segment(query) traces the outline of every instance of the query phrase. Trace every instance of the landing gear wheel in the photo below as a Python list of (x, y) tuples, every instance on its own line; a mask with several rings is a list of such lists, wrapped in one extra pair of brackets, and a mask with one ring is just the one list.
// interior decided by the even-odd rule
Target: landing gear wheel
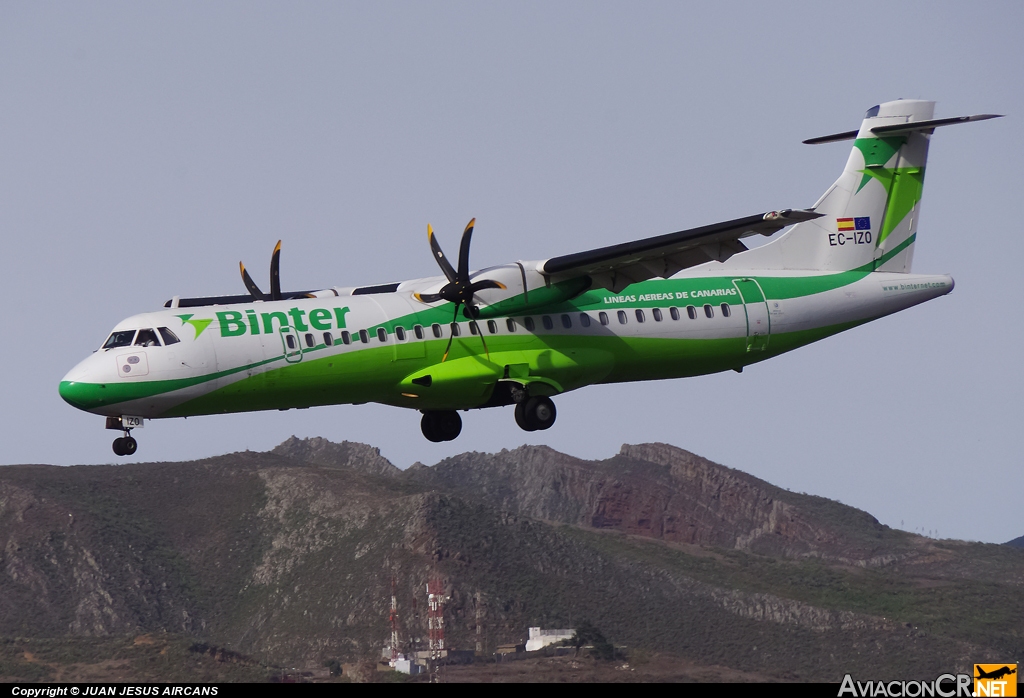
[(556, 417), (556, 409), (554, 404), (548, 397), (532, 397), (525, 402), (517, 404), (515, 414), (517, 424), (526, 431), (545, 430), (549, 428), (554, 424)]
[(518, 426), (525, 431), (534, 431), (535, 427), (531, 426), (525, 411), (525, 402), (516, 403), (515, 410), (515, 420)]
[(434, 412), (424, 412), (421, 421), (421, 429), (424, 436), (429, 440), (436, 443), (455, 440), (461, 432), (462, 426), (461, 418), (456, 411), (438, 411)]
[(138, 445), (136, 439), (127, 435), (126, 436), (117, 438), (113, 441), (112, 448), (114, 453), (119, 456), (128, 456), (132, 455), (137, 451)]

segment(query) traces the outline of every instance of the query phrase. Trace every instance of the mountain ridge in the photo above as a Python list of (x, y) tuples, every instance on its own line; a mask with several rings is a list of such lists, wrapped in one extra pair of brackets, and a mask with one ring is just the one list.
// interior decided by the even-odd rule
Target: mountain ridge
[[(423, 591), (428, 578), (441, 578), (448, 595), (446, 620), (451, 646), (492, 649), (499, 643), (521, 640), (527, 626), (566, 627), (589, 619), (617, 643), (785, 679), (836, 680), (852, 669), (904, 678), (967, 667), (975, 657), (1020, 655), (1014, 619), (1023, 615), (1024, 554), (1012, 547), (933, 540), (885, 527), (865, 512), (823, 498), (793, 493), (665, 443), (626, 445), (607, 460), (587, 461), (538, 445), (490, 454), (469, 453), (401, 471), (367, 444), (291, 438), (267, 453), (242, 452), (181, 463), (135, 463), (112, 466), (5, 466), (0, 469), (0, 637), (106, 637), (134, 633), (170, 632), (282, 665), (318, 666), (327, 659), (353, 660), (375, 656), (387, 640), (391, 585), (395, 579), (404, 642), (426, 636)], [(995, 615), (971, 611), (997, 602), (1002, 610)]]

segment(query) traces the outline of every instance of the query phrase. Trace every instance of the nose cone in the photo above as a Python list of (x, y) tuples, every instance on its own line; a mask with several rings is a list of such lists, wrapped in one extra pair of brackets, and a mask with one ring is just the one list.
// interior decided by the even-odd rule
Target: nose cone
[(101, 375), (97, 368), (95, 354), (81, 362), (65, 375), (60, 382), (58, 389), (61, 398), (69, 404), (81, 410), (90, 411), (103, 405), (108, 392), (106, 382), (107, 377)]
[(59, 383), (59, 393), (63, 400), (77, 409), (86, 410), (101, 404), (96, 395), (99, 385), (69, 380), (64, 379)]

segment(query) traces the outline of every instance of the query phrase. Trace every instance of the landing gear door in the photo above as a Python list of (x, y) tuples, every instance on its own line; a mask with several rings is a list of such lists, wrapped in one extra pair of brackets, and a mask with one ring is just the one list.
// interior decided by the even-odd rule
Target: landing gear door
[(282, 326), (279, 331), (285, 358), (288, 363), (297, 363), (301, 361), (302, 357), (302, 350), (299, 336), (297, 332), (294, 328), (287, 326)]
[(769, 311), (764, 293), (757, 281), (749, 278), (735, 279), (732, 282), (742, 299), (747, 323), (747, 352), (762, 351), (767, 348), (770, 336), (770, 318)]

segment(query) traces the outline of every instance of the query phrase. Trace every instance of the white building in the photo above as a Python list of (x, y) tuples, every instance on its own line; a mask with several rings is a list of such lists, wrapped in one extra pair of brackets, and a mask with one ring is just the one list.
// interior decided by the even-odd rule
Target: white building
[(555, 643), (572, 638), (575, 633), (573, 629), (542, 629), (539, 627), (529, 627), (529, 638), (526, 644), (526, 651), (534, 651)]

